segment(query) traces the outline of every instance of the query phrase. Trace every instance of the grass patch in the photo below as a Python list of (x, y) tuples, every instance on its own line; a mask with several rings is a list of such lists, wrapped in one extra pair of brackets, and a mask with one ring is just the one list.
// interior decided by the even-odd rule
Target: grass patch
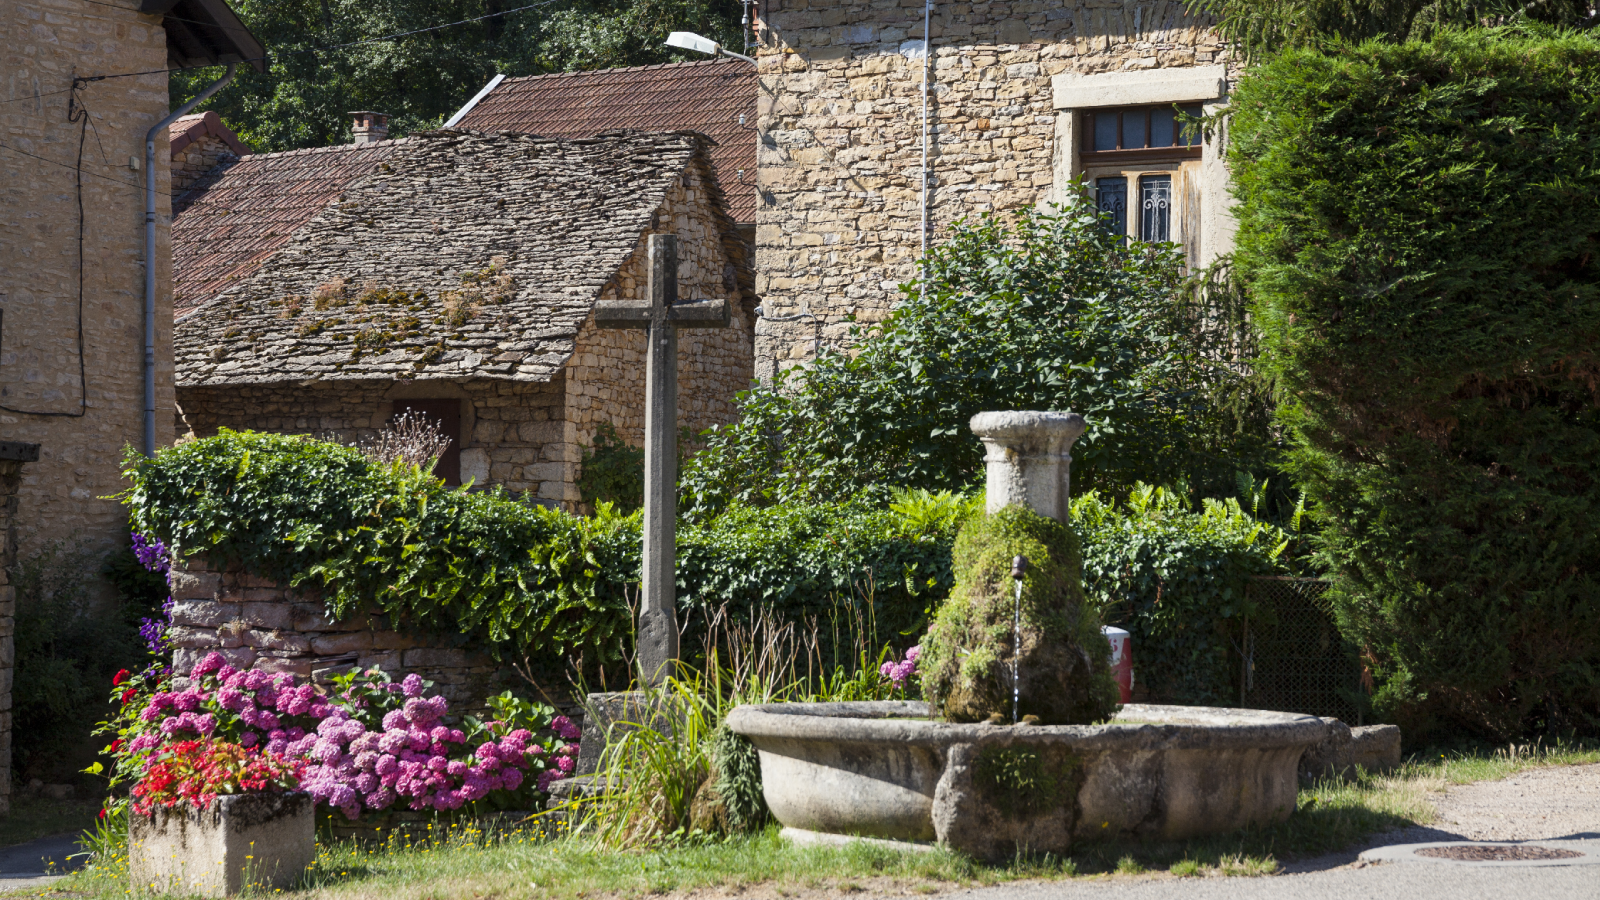
[[(547, 835), (535, 827), (488, 831), (475, 827), (438, 828), (386, 846), (326, 843), (301, 890), (283, 895), (315, 900), (475, 900), (479, 898), (634, 898), (720, 888), (779, 898), (824, 892), (830, 894), (933, 893), (1018, 880), (1165, 872), (1172, 876), (1264, 876), (1278, 871), (1280, 859), (1312, 856), (1343, 849), (1375, 832), (1433, 820), (1429, 796), (1452, 785), (1499, 778), (1536, 767), (1600, 762), (1600, 749), (1520, 747), (1421, 754), (1392, 775), (1366, 777), (1351, 783), (1325, 782), (1300, 791), (1298, 810), (1284, 823), (1211, 839), (1134, 845), (1107, 843), (1081, 845), (1069, 857), (1021, 856), (1002, 865), (983, 865), (948, 851), (906, 852), (875, 845), (795, 847), (780, 839), (775, 827), (751, 836), (719, 840), (677, 837), (627, 851), (604, 847), (585, 835)], [(126, 900), (126, 856), (100, 861), (53, 886), (46, 896)]]

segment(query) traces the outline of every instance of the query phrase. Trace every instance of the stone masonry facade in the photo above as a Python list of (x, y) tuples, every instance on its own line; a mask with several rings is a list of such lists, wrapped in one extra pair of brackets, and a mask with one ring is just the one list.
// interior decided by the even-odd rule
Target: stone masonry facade
[[(144, 133), (168, 111), (165, 35), (158, 18), (125, 7), (86, 4), (73, 0), (7, 0), (0, 22), (0, 183), (0, 439), (40, 444), (40, 458), (20, 475), (20, 509), (15, 524), (23, 557), (51, 542), (75, 539), (106, 550), (127, 545), (127, 512), (110, 496), (121, 491), (121, 453), (142, 436)], [(165, 135), (158, 140), (157, 365), (158, 444), (170, 444), (173, 401), (169, 256), (169, 186)], [(91, 128), (82, 157), (82, 265), (79, 260), (80, 223), (76, 172), (81, 122), (69, 122), (69, 106), (87, 111)], [(74, 94), (72, 77), (134, 72), (149, 74), (81, 83)], [(82, 326), (80, 355), (80, 277)]]
[[(881, 321), (899, 301), (898, 285), (914, 278), (921, 249), (923, 6), (922, 0), (785, 0), (767, 5), (760, 25), (759, 168), (761, 198), (757, 213), (756, 287), (770, 317), (810, 313), (820, 321), (762, 322), (756, 340), (756, 368), (761, 377), (809, 358), (818, 334), (825, 345), (841, 345), (851, 324)], [(1125, 75), (1138, 86), (1167, 73), (1236, 72), (1237, 64), (1206, 18), (1189, 15), (1180, 0), (998, 0), (934, 3), (931, 23), (932, 67), (929, 96), (931, 135), (929, 237), (934, 243), (957, 219), (1071, 198), (1071, 178), (1082, 174), (1074, 131), (1081, 123), (1068, 79), (1092, 76), (1113, 81)], [(1203, 213), (1191, 201), (1184, 216), (1209, 215), (1205, 247), (1191, 247), (1193, 261), (1203, 262), (1230, 246), (1224, 173), (1213, 141), (1204, 158), (1175, 173), (1177, 186), (1192, 181), (1206, 192)], [(1138, 97), (1145, 104), (1191, 98), (1156, 92)], [(1220, 96), (1203, 101), (1215, 110)]]
[(510, 688), (516, 673), (466, 644), (459, 635), (429, 635), (395, 630), (388, 616), (376, 613), (336, 622), (325, 617), (323, 601), (313, 592), (303, 592), (236, 570), (222, 571), (210, 566), (202, 556), (192, 556), (175, 563), (169, 575), (173, 600), (171, 639), (174, 672), (185, 673), (209, 652), (220, 652), (234, 667), (290, 674), (302, 679), (315, 679), (353, 667), (382, 669), (392, 674), (415, 672), (434, 683), (457, 715), (483, 710), (485, 698)]

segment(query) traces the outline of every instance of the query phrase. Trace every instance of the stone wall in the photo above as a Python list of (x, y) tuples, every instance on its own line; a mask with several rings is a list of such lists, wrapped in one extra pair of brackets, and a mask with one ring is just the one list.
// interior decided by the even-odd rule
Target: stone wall
[(172, 155), (171, 167), (172, 189), (174, 195), (179, 195), (200, 178), (220, 163), (237, 157), (233, 150), (218, 137), (207, 135), (192, 142)]
[[(120, 462), (123, 449), (142, 438), (144, 134), (168, 111), (165, 38), (158, 16), (141, 15), (124, 6), (89, 5), (73, 0), (8, 0), (0, 17), (0, 135), (8, 148), (0, 155), (0, 374), (0, 438), (41, 444), (41, 457), (22, 474), (18, 532), (24, 557), (48, 542), (76, 536), (107, 550), (127, 542), (126, 511), (111, 496), (121, 490)], [(158, 140), (157, 365), (158, 443), (172, 442), (172, 375), (167, 148), (165, 135)], [(145, 71), (150, 74), (83, 83), (76, 93), (94, 125), (83, 150), (83, 263), (79, 264), (79, 207), (75, 182), (81, 124), (67, 121), (74, 77)], [(80, 276), (82, 285), (82, 355), (78, 328)]]
[[(882, 319), (899, 301), (898, 285), (914, 277), (921, 246), (923, 11), (921, 2), (870, 0), (787, 0), (769, 5), (760, 26), (759, 179), (762, 198), (757, 213), (757, 291), (770, 315), (814, 314), (825, 345), (843, 341), (851, 317), (868, 324)], [(1187, 15), (1180, 0), (997, 0), (988, 3), (938, 2), (932, 20), (930, 240), (935, 241), (957, 219), (992, 210), (1011, 210), (1066, 196), (1070, 177), (1080, 174), (1072, 136), (1076, 116), (1053, 97), (1053, 76), (1165, 70), (1234, 63), (1206, 19)], [(761, 376), (810, 358), (817, 325), (803, 320), (790, 323), (763, 322), (756, 338), (756, 367)], [(1231, 238), (1223, 221), (1199, 261), (1214, 255)], [(1211, 214), (1224, 212), (1225, 192), (1212, 187)], [(1227, 176), (1214, 158), (1204, 167), (1214, 182)]]
[[(706, 171), (692, 166), (685, 181), (670, 192), (653, 233), (672, 233), (678, 236), (680, 300), (726, 299), (731, 308), (730, 325), (724, 329), (680, 330), (678, 354), (679, 422), (696, 433), (736, 419), (733, 396), (749, 387), (753, 377), (753, 311), (738, 294), (730, 294), (731, 266), (712, 208), (704, 202)], [(609, 421), (624, 440), (636, 446), (643, 445), (646, 343), (644, 330), (596, 328), (592, 313), (581, 330), (573, 356), (567, 366), (567, 420), (572, 426), (564, 453), (575, 477), (583, 446), (590, 443), (599, 424)], [(648, 300), (648, 233), (640, 236), (636, 251), (602, 295), (602, 299), (630, 298), (640, 302)], [(577, 501), (576, 493), (565, 499)]]
[(333, 435), (347, 444), (371, 437), (389, 421), (395, 400), (435, 398), (460, 399), (463, 450), (461, 476), (480, 486), (498, 485), (514, 491), (532, 491), (536, 497), (559, 499), (565, 496), (570, 479), (556, 454), (562, 452), (564, 376), (559, 373), (552, 382), (520, 382), (478, 378), (455, 381), (319, 381), (304, 385), (277, 383), (223, 387), (185, 387), (179, 388), (180, 430), (201, 437), (214, 435), (219, 427), (290, 434)]
[(23, 464), (36, 461), (39, 456), (39, 445), (0, 441), (0, 815), (9, 814), (12, 791), (12, 694), (15, 659), (14, 629), (15, 625), (15, 589), (10, 582), (10, 573), (16, 561), (17, 537), (16, 530), (19, 508), (19, 496)]
[(507, 689), (520, 677), (508, 666), (503, 667), (470, 647), (463, 636), (404, 633), (394, 630), (388, 616), (376, 613), (337, 623), (325, 618), (323, 602), (313, 593), (295, 590), (240, 571), (218, 571), (197, 555), (175, 565), (169, 575), (174, 601), (172, 639), (174, 672), (185, 673), (209, 652), (221, 652), (233, 666), (314, 679), (355, 666), (363, 669), (378, 667), (394, 675), (414, 672), (435, 683), (457, 714), (483, 709), (483, 698)]

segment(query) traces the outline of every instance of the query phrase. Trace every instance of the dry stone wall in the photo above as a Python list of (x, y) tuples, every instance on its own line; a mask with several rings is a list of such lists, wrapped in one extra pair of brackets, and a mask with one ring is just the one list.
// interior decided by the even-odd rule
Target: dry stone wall
[[(129, 159), (144, 160), (144, 133), (168, 111), (165, 38), (158, 16), (141, 15), (124, 5), (91, 5), (72, 0), (8, 0), (0, 10), (0, 139), (14, 151), (0, 154), (0, 369), (0, 439), (40, 444), (42, 455), (21, 474), (18, 531), (25, 557), (50, 542), (75, 537), (106, 550), (127, 545), (126, 511), (110, 496), (120, 491), (121, 451), (141, 441), (143, 401), (143, 172), (131, 169)], [(171, 443), (172, 393), (167, 139), (158, 137), (157, 366), (158, 443)], [(78, 256), (80, 224), (74, 169), (82, 124), (67, 120), (74, 76), (130, 72), (150, 74), (88, 82), (77, 91), (93, 125), (83, 156), (82, 217), (83, 261)], [(79, 279), (82, 283), (82, 355), (79, 349)]]
[[(914, 0), (788, 0), (769, 9), (760, 25), (759, 168), (761, 199), (757, 214), (757, 289), (770, 315), (814, 314), (821, 322), (763, 322), (756, 338), (756, 367), (760, 376), (809, 358), (818, 329), (825, 345), (844, 341), (851, 316), (863, 324), (881, 320), (899, 301), (898, 285), (914, 278), (921, 247), (923, 4)], [(1072, 116), (1057, 113), (1050, 79), (1063, 73), (1135, 72), (1234, 63), (1205, 18), (1188, 15), (1181, 0), (1049, 0), (936, 3), (932, 19), (933, 71), (929, 94), (932, 184), (929, 207), (933, 242), (957, 219), (992, 210), (1012, 210), (1063, 196), (1074, 166), (1070, 139)]]
[(173, 600), (171, 639), (174, 671), (182, 674), (210, 652), (219, 652), (235, 667), (315, 679), (353, 667), (382, 669), (393, 675), (414, 672), (436, 683), (438, 692), (448, 699), (455, 714), (484, 709), (484, 698), (508, 689), (518, 675), (467, 644), (461, 635), (431, 635), (397, 631), (389, 616), (376, 613), (337, 622), (326, 618), (320, 597), (236, 570), (218, 570), (198, 555), (177, 562), (169, 574)]
[(219, 138), (207, 135), (187, 145), (172, 156), (171, 167), (172, 189), (174, 195), (181, 194), (208, 172), (222, 162), (238, 158), (233, 150)]

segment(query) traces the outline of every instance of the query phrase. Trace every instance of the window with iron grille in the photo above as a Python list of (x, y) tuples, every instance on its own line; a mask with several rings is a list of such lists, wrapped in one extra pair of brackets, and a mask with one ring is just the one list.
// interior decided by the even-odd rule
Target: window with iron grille
[(1140, 225), (1138, 239), (1149, 242), (1164, 242), (1170, 240), (1171, 231), (1172, 177), (1166, 174), (1141, 175), (1139, 179), (1140, 197)]
[(1096, 180), (1096, 198), (1097, 206), (1102, 213), (1107, 214), (1106, 226), (1114, 234), (1127, 234), (1127, 201), (1128, 181), (1127, 177), (1104, 177)]

